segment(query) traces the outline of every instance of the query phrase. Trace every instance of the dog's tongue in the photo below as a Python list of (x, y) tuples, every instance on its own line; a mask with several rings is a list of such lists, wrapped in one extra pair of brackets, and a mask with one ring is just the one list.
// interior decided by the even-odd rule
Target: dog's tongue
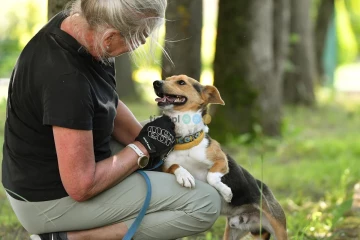
[(185, 97), (177, 96), (173, 96), (165, 95), (164, 97), (160, 98), (156, 98), (155, 101), (159, 103), (182, 103), (186, 101)]
[(166, 102), (167, 97), (165, 96), (162, 98), (156, 98), (155, 101), (158, 102)]
[(156, 98), (155, 101), (158, 102), (174, 102), (175, 98), (170, 96), (165, 96), (162, 98)]

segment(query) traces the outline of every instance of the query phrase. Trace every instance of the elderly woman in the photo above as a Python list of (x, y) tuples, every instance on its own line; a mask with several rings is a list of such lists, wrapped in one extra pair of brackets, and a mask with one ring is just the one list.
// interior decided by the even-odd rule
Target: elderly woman
[[(29, 233), (38, 234), (41, 239), (122, 239), (138, 214), (146, 195), (146, 185), (141, 175), (132, 173), (150, 163), (155, 164), (157, 159), (172, 148), (174, 135), (173, 123), (165, 117), (159, 118), (142, 127), (131, 112), (118, 98), (115, 89), (114, 57), (135, 50), (156, 32), (163, 21), (166, 7), (166, 0), (75, 0), (66, 11), (59, 13), (40, 31), (34, 36), (21, 53), (13, 72), (9, 89), (2, 171), (2, 181), (11, 205), (20, 222)], [(133, 239), (173, 239), (198, 233), (207, 230), (218, 217), (221, 201), (217, 192), (205, 183), (198, 182), (194, 190), (180, 187), (171, 175), (158, 172), (148, 172), (153, 188), (152, 197), (147, 213)], [(161, 141), (147, 133), (149, 126), (161, 128), (167, 141)]]

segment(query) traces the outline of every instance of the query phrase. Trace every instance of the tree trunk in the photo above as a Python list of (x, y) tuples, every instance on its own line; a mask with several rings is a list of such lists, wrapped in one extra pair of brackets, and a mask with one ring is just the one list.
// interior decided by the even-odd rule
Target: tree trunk
[[(274, 34), (274, 47), (273, 49), (274, 53), (273, 62), (274, 66), (273, 70), (274, 78), (272, 88), (273, 92), (269, 93), (269, 102), (272, 102), (272, 107), (266, 108), (264, 115), (269, 117), (264, 117), (264, 121), (266, 121), (269, 126), (264, 129), (268, 128), (270, 130), (264, 131), (270, 135), (278, 134), (281, 132), (280, 128), (282, 113), (282, 89), (286, 63), (288, 56), (289, 45), (290, 25), (290, 0), (274, 0), (273, 15), (274, 26), (273, 30)], [(266, 127), (266, 122), (262, 124)], [(276, 129), (276, 131), (271, 131), (271, 129)]]
[(282, 96), (282, 88), (283, 76), (285, 71), (285, 67), (288, 55), (289, 46), (290, 24), (290, 0), (274, 0), (274, 69), (275, 79), (281, 83), (276, 84), (279, 88), (279, 96)]
[(283, 91), (284, 102), (290, 104), (297, 104), (312, 105), (315, 103), (314, 84), (314, 80), (316, 69), (315, 64), (316, 64), (313, 44), (310, 14), (310, 0), (291, 0), (291, 35), (293, 40), (290, 45), (290, 61), (292, 65), (292, 69), (288, 72), (285, 75)]
[(201, 51), (202, 17), (202, 0), (183, 0), (181, 1), (169, 1), (166, 13), (167, 22), (166, 23), (166, 35), (165, 48), (174, 63), (173, 65), (164, 55), (162, 59), (162, 75), (163, 79), (170, 76), (180, 74), (185, 74), (199, 81), (201, 72)]
[(136, 91), (134, 82), (132, 76), (132, 67), (129, 55), (127, 54), (123, 54), (115, 59), (116, 79), (117, 84), (116, 89), (120, 99), (134, 100), (138, 100), (138, 95)]
[(59, 12), (64, 9), (67, 3), (71, 1), (72, 0), (48, 0), (48, 19), (50, 19)]
[(324, 83), (326, 79), (324, 69), (323, 62), (323, 58), (325, 46), (326, 38), (329, 27), (332, 17), (334, 14), (334, 0), (322, 0), (319, 7), (317, 17), (315, 29), (315, 35), (316, 57), (316, 61), (317, 71), (320, 83)]
[(215, 59), (214, 64), (214, 70), (215, 86), (217, 86), (225, 102), (226, 106), (218, 106), (212, 123), (211, 134), (220, 141), (224, 141), (229, 137), (238, 136), (239, 134), (252, 132), (254, 125), (260, 125), (264, 133), (268, 135), (276, 135), (280, 134), (281, 105), (280, 100), (281, 91), (279, 91), (279, 81), (273, 72), (275, 68), (280, 72), (282, 64), (275, 66), (274, 61), (274, 55), (279, 56), (285, 54), (278, 42), (275, 45), (277, 50), (274, 54), (273, 22), (274, 16), (273, 1), (254, 0), (250, 1), (246, 0), (238, 0), (236, 1), (219, 1), (219, 12)]

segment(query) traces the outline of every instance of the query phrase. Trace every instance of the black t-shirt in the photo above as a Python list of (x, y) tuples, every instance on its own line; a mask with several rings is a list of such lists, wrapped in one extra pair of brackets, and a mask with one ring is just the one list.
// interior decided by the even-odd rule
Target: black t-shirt
[(95, 161), (103, 160), (111, 155), (109, 143), (113, 129), (118, 101), (118, 96), (116, 92), (115, 73), (113, 61), (109, 64), (104, 64), (94, 58), (82, 48), (80, 44), (71, 36), (59, 28), (66, 16), (64, 12), (57, 15), (41, 30), (35, 35), (23, 50), (17, 62), (10, 80), (5, 129), (5, 139), (3, 149), (2, 174), (2, 180), (4, 187), (30, 201), (43, 201), (56, 199), (68, 196), (62, 184), (60, 177), (52, 129), (53, 125), (67, 128), (83, 130), (92, 130)]

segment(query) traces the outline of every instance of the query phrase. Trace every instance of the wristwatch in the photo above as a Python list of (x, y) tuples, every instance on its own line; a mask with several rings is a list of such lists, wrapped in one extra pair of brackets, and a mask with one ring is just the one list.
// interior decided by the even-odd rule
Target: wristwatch
[(139, 168), (143, 168), (146, 167), (149, 161), (149, 158), (134, 144), (128, 144), (127, 147), (129, 147), (134, 150), (137, 155), (139, 156), (138, 160), (138, 164)]

